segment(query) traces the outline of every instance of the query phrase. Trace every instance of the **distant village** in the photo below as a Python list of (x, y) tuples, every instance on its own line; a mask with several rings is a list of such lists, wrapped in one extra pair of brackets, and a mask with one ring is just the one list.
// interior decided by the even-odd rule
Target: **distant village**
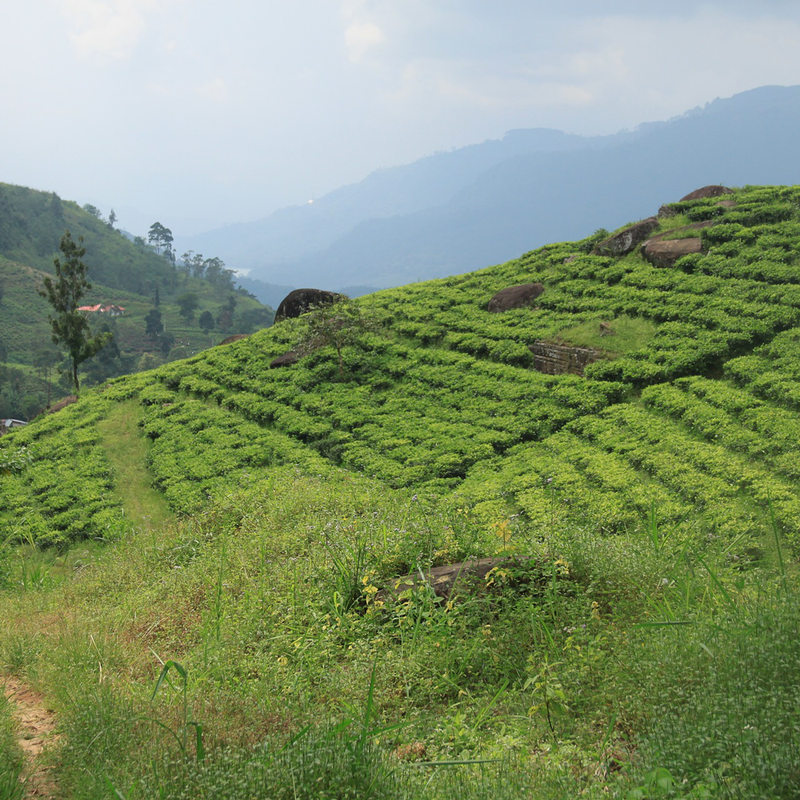
[(98, 305), (82, 306), (77, 309), (80, 311), (94, 313), (103, 313), (115, 317), (123, 315), (125, 311), (125, 308), (114, 304), (96, 304)]

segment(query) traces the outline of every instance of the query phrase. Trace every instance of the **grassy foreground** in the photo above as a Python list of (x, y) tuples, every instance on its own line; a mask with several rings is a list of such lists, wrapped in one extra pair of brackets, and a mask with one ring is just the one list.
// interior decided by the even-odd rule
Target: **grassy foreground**
[[(702, 556), (651, 518), (646, 534), (605, 536), (575, 527), (539, 532), (510, 519), (488, 526), (457, 505), (395, 491), (344, 472), (324, 479), (287, 467), (276, 470), (267, 485), (229, 495), (195, 518), (152, 526), (140, 525), (110, 546), (78, 544), (58, 557), (27, 548), (6, 554), (10, 588), (0, 594), (0, 664), (45, 692), (59, 712), (63, 740), (52, 753), (64, 798), (435, 797), (797, 797), (798, 788), (800, 605), (775, 541), (771, 564), (736, 570), (724, 567), (725, 553), (706, 549)], [(452, 561), (487, 552), (510, 555), (509, 563), (446, 603), (421, 590), (397, 602), (378, 592), (411, 564)]]

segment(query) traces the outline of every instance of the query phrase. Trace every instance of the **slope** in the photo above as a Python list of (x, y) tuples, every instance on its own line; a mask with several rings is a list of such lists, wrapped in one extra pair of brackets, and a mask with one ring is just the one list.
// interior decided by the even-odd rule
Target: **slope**
[(92, 279), (111, 288), (129, 291), (142, 295), (150, 295), (157, 284), (166, 289), (174, 288), (177, 276), (171, 263), (149, 248), (136, 246), (107, 223), (70, 201), (64, 201), (55, 194), (7, 184), (0, 184), (0, 254), (7, 259), (46, 272), (53, 272), (53, 258), (59, 255), (59, 243), (65, 229), (69, 229), (75, 238), (82, 236), (89, 246), (85, 258)]
[[(58, 382), (59, 351), (52, 346), (48, 303), (36, 292), (44, 274), (53, 272), (53, 259), (59, 255), (59, 244), (65, 229), (84, 239), (92, 289), (85, 298), (85, 305), (122, 306), (124, 314), (93, 313), (93, 324), (113, 331), (115, 344), (84, 365), (85, 377), (95, 383), (136, 369), (191, 354), (234, 333), (247, 333), (272, 321), (272, 311), (241, 290), (234, 294), (232, 282), (202, 280), (189, 274), (142, 242), (133, 242), (93, 214), (52, 194), (0, 183), (0, 364), (7, 364), (0, 372), (0, 417), (29, 418), (70, 388)], [(197, 324), (204, 310), (219, 320), (233, 302), (233, 309), (224, 325), (211, 324), (220, 329), (210, 335)], [(163, 329), (158, 335), (146, 334), (148, 313), (160, 312)], [(191, 316), (182, 315), (179, 301), (188, 297), (195, 301)]]
[[(571, 798), (798, 796), (796, 719), (800, 630), (797, 598), (800, 297), (797, 271), (800, 187), (748, 187), (726, 197), (674, 203), (658, 223), (667, 243), (696, 252), (657, 267), (636, 251), (611, 257), (599, 237), (544, 247), (497, 268), (379, 293), (351, 305), (348, 318), (381, 324), (352, 331), (341, 376), (335, 349), (319, 347), (289, 367), (271, 369), (271, 359), (307, 336), (311, 317), (285, 322), (224, 348), (109, 383), (73, 405), (0, 440), (0, 522), (4, 536), (27, 543), (0, 552), (0, 663), (46, 692), (58, 712), (62, 744), (53, 757), (64, 798), (322, 797)], [(579, 375), (540, 373), (528, 345), (589, 345), (606, 353)], [(536, 305), (489, 314), (486, 303), (498, 289), (537, 278), (545, 285)], [(179, 520), (141, 526), (130, 490), (147, 478)], [(429, 567), (457, 563), (467, 573), (478, 557), (485, 570), (448, 589)]]
[[(339, 468), (363, 472), (391, 486), (464, 495), (488, 519), (519, 513), (541, 527), (557, 519), (591, 521), (610, 531), (637, 527), (655, 505), (665, 523), (676, 524), (699, 502), (710, 530), (748, 529), (741, 546), (748, 546), (765, 531), (764, 503), (769, 496), (781, 527), (794, 540), (800, 505), (791, 442), (783, 433), (762, 431), (750, 416), (731, 418), (731, 445), (715, 440), (712, 429), (687, 428), (685, 420), (665, 411), (677, 391), (703, 396), (702, 381), (723, 374), (735, 380), (718, 383), (742, 405), (758, 408), (759, 419), (787, 418), (787, 392), (768, 394), (766, 377), (747, 382), (740, 357), (753, 352), (763, 373), (782, 388), (794, 378), (784, 351), (791, 354), (800, 311), (796, 269), (797, 188), (751, 188), (737, 192), (732, 209), (707, 199), (675, 204), (664, 231), (705, 220), (716, 223), (701, 230), (705, 251), (685, 257), (670, 267), (650, 265), (638, 252), (619, 258), (591, 254), (593, 240), (548, 246), (509, 263), (467, 275), (382, 292), (362, 300), (359, 307), (382, 326), (345, 351), (349, 371), (341, 381), (329, 348), (319, 350), (288, 369), (269, 369), (272, 359), (302, 338), (305, 320), (289, 321), (235, 345), (167, 365), (156, 372), (124, 380), (7, 442), (4, 452), (29, 441), (41, 487), (26, 471), (4, 478), (7, 520), (29, 517), (33, 528), (49, 541), (92, 532), (91, 502), (61, 517), (64, 492), (46, 476), (58, 471), (59, 431), (85, 429), (87, 450), (73, 449), (73, 471), (91, 494), (90, 470), (102, 462), (93, 421), (107, 413), (116, 398), (138, 398), (145, 412), (140, 427), (153, 443), (148, 462), (154, 482), (177, 513), (198, 512), (208, 496), (267, 477), (273, 464), (292, 463), (325, 474)], [(636, 319), (640, 333), (625, 350), (585, 368), (586, 377), (537, 373), (529, 345), (570, 335), (579, 325), (604, 320), (612, 327)], [(536, 310), (524, 308), (493, 315), (485, 311), (489, 297), (504, 286), (538, 280), (546, 287)], [(112, 472), (106, 466), (98, 471), (98, 493), (102, 495)], [(774, 459), (752, 466), (747, 457), (769, 451)], [(62, 498), (51, 506), (49, 491)]]

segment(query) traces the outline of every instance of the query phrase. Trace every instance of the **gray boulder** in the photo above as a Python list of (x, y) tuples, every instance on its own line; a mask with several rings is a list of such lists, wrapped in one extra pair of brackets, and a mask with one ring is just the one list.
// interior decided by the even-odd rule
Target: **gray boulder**
[(733, 194), (733, 190), (720, 185), (709, 185), (693, 191), (682, 198), (679, 202), (684, 202), (702, 199), (717, 197), (728, 194)]
[(509, 287), (498, 292), (492, 297), (488, 304), (488, 311), (491, 313), (501, 313), (512, 309), (530, 306), (544, 291), (544, 286), (540, 283), (529, 283), (520, 285)]
[(295, 350), (291, 350), (275, 358), (270, 364), (270, 368), (277, 368), (294, 365), (299, 361), (302, 356), (302, 354)]
[(345, 299), (344, 295), (324, 290), (306, 288), (294, 290), (287, 295), (280, 304), (275, 314), (275, 322), (298, 317), (316, 308), (328, 306), (340, 300)]
[(618, 257), (626, 255), (651, 236), (660, 224), (656, 217), (651, 217), (637, 223), (599, 243), (594, 249), (592, 254)]
[(645, 244), (642, 250), (642, 255), (647, 261), (656, 266), (667, 267), (672, 266), (676, 261), (684, 256), (702, 252), (702, 240), (698, 238), (688, 238), (663, 241), (651, 241)]

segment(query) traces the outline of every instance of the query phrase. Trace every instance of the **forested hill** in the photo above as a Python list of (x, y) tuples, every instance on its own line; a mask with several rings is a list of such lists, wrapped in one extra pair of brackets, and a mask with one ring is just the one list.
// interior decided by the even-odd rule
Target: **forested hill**
[(0, 183), (0, 255), (9, 260), (47, 272), (53, 272), (53, 258), (59, 255), (59, 242), (67, 228), (76, 240), (80, 235), (89, 244), (84, 260), (88, 267), (92, 280), (109, 288), (126, 290), (141, 295), (151, 294), (156, 286), (172, 287), (176, 280), (175, 270), (171, 263), (149, 247), (136, 245), (100, 217), (71, 201), (63, 200), (56, 194)]
[[(372, 476), (388, 487), (455, 497), (488, 520), (517, 515), (542, 529), (569, 520), (596, 525), (608, 532), (635, 529), (656, 509), (659, 519), (687, 536), (728, 537), (737, 531), (735, 549), (740, 555), (755, 545), (768, 525), (767, 501), (792, 546), (800, 545), (800, 477), (797, 454), (800, 420), (800, 187), (746, 187), (728, 195), (673, 203), (647, 225), (652, 242), (646, 259), (638, 246), (620, 254), (598, 234), (583, 241), (548, 245), (507, 263), (465, 275), (383, 291), (355, 302), (333, 331), (352, 331), (339, 362), (335, 349), (319, 339), (296, 364), (277, 369), (269, 364), (306, 337), (313, 315), (285, 321), (246, 340), (111, 383), (63, 411), (1, 440), (0, 464), (16, 464), (0, 478), (0, 522), (23, 518), (33, 538), (46, 543), (107, 534), (122, 520), (115, 475), (99, 428), (123, 402), (148, 443), (147, 473), (176, 514), (190, 514), (237, 487), (261, 485), (278, 465), (293, 464), (302, 472), (325, 476), (342, 469)], [(540, 373), (532, 347), (546, 354), (553, 345), (584, 346), (597, 351), (582, 375)], [(498, 290), (534, 281), (545, 288), (533, 305), (490, 314), (486, 305)]]
[(82, 208), (53, 194), (0, 183), (0, 418), (30, 419), (46, 405), (71, 391), (69, 384), (58, 380), (64, 354), (52, 345), (48, 303), (36, 291), (46, 273), (52, 274), (62, 236), (68, 229), (75, 240), (82, 237), (91, 290), (83, 299), (85, 305), (107, 309), (87, 313), (94, 328), (113, 332), (113, 343), (82, 365), (83, 377), (92, 384), (198, 352), (232, 334), (247, 333), (270, 324), (274, 313), (242, 289), (234, 289), (233, 274), (219, 258), (189, 254), (189, 263), (175, 258), (170, 246), (171, 232), (159, 223), (150, 232), (164, 236), (147, 243), (141, 236), (133, 241), (90, 205)]

